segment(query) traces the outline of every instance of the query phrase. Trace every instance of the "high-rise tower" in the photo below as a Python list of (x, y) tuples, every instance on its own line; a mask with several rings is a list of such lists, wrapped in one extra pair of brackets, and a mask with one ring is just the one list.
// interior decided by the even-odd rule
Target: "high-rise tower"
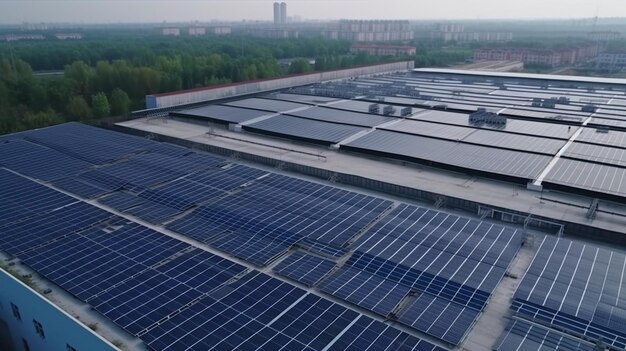
[(280, 5), (280, 24), (283, 25), (287, 24), (287, 5), (285, 2), (281, 2)]
[(280, 25), (281, 23), (281, 5), (277, 2), (276, 1), (273, 5), (273, 12), (274, 24), (276, 25)]

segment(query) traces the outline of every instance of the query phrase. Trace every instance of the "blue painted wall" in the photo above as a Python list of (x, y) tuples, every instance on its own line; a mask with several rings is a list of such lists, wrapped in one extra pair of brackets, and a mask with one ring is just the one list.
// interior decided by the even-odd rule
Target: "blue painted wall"
[(145, 97), (146, 109), (158, 108), (157, 107), (157, 100), (156, 96), (150, 95), (146, 95)]
[[(24, 350), (22, 338), (26, 339), (31, 351), (68, 351), (67, 344), (71, 345), (76, 351), (111, 351), (119, 350), (66, 313), (51, 303), (36, 292), (0, 268), (0, 318), (8, 324), (13, 339), (13, 343), (18, 350)], [(37, 333), (32, 319), (37, 320), (43, 327), (45, 338), (40, 337)], [(11, 303), (15, 304), (19, 309), (21, 320), (15, 318), (12, 311)]]

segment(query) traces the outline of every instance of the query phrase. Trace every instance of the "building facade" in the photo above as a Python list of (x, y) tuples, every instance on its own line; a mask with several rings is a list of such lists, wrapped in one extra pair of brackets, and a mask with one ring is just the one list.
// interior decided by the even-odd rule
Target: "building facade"
[(389, 56), (412, 55), (416, 55), (416, 48), (411, 46), (404, 46), (384, 45), (362, 44), (355, 44), (351, 46), (350, 51), (352, 53), (359, 53), (364, 52), (372, 56)]
[(227, 35), (232, 34), (232, 27), (228, 26), (214, 26), (216, 27), (211, 27), (211, 33), (215, 35)]
[(162, 35), (167, 36), (180, 36), (181, 32), (180, 28), (176, 27), (164, 27), (166, 28), (162, 28), (161, 31)]
[(35, 291), (0, 268), (0, 331), (0, 350), (12, 350), (47, 351), (53, 350), (72, 351), (115, 351), (119, 349), (95, 333), (70, 315), (48, 301)]
[(604, 52), (600, 53), (596, 61), (597, 68), (611, 70), (620, 70), (626, 67), (626, 52)]
[(474, 50), (473, 58), (475, 62), (482, 61), (520, 61), (525, 64), (538, 65), (553, 67), (564, 65), (571, 65), (586, 61), (597, 57), (600, 47), (596, 44), (589, 44), (576, 47), (553, 50), (539, 49), (517, 48), (483, 48)]
[(446, 42), (454, 41), (459, 42), (502, 42), (511, 41), (513, 38), (513, 32), (496, 32), (492, 31), (480, 32), (466, 32), (463, 24), (455, 23), (441, 23), (437, 25), (435, 30), (430, 33), (431, 39), (438, 40), (442, 40)]
[(188, 34), (191, 36), (202, 36), (206, 35), (206, 29), (207, 28), (198, 26), (188, 27)]
[(57, 33), (56, 35), (55, 33), (55, 38), (59, 40), (79, 40), (83, 38), (82, 34), (80, 33)]
[(414, 40), (414, 33), (408, 21), (398, 20), (341, 20), (336, 29), (326, 31), (322, 33), (324, 37), (328, 39), (353, 41), (362, 42), (406, 41)]

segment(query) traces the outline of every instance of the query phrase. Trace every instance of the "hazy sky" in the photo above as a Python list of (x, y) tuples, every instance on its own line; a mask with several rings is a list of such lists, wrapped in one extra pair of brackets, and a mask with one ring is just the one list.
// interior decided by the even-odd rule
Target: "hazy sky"
[[(568, 18), (593, 17), (597, 15), (601, 17), (626, 17), (626, 0), (337, 0), (287, 0), (289, 16), (297, 15), (310, 19), (369, 18), (408, 19), (480, 19), (503, 18)], [(0, 0), (0, 23), (42, 22), (132, 22), (188, 21), (193, 20), (206, 21), (214, 19), (227, 20), (253, 19), (258, 20), (270, 20), (272, 16), (272, 1), (262, 0), (66, 0)]]

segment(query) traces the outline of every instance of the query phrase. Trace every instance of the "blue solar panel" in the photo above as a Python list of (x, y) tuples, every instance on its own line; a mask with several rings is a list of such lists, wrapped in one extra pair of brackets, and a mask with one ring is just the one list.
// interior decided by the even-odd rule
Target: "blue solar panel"
[(308, 286), (314, 286), (335, 267), (335, 262), (315, 256), (301, 252), (295, 252), (288, 257), (275, 267), (274, 271), (279, 274), (290, 278)]
[(257, 169), (241, 165), (232, 165), (225, 169), (214, 169), (210, 171), (196, 173), (185, 178), (186, 179), (200, 184), (205, 186), (226, 191), (231, 190), (254, 180), (267, 174), (267, 172)]
[(539, 322), (553, 329), (571, 334), (583, 339), (593, 341), (600, 340), (615, 348), (626, 348), (625, 306), (621, 301), (624, 297), (622, 282), (626, 276), (626, 255), (571, 241), (552, 237), (545, 237), (532, 263), (514, 295), (514, 301), (511, 307), (516, 314), (522, 318)]
[(63, 190), (71, 193), (78, 196), (88, 199), (94, 198), (110, 192), (111, 190), (104, 188), (99, 187), (77, 177), (68, 177), (53, 182), (54, 186)]
[(347, 254), (350, 251), (336, 245), (319, 242), (319, 241), (307, 238), (304, 238), (296, 244), (306, 250), (315, 252), (321, 255), (330, 257), (331, 258), (339, 258)]
[(193, 250), (172, 259), (154, 268), (154, 269), (187, 285), (195, 289), (204, 293), (209, 293), (226, 281), (247, 271), (245, 267), (228, 260), (201, 250)]
[(549, 351), (569, 350), (586, 351), (592, 351), (596, 349), (594, 344), (555, 331), (540, 325), (532, 323), (516, 318), (509, 323), (505, 331), (493, 349), (497, 351), (507, 351), (511, 350), (528, 351), (542, 350)]
[(77, 174), (90, 168), (92, 164), (66, 155), (58, 151), (25, 141), (21, 140), (15, 140), (0, 144), (0, 165), (12, 170), (40, 180), (51, 181), (73, 175)]
[(138, 196), (151, 201), (165, 206), (183, 211), (197, 205), (216, 197), (222, 196), (226, 193), (221, 190), (186, 179), (178, 179), (163, 186), (153, 189), (146, 190), (138, 194)]
[(88, 301), (95, 309), (132, 334), (136, 335), (145, 329), (178, 310), (187, 304), (201, 297), (202, 293), (164, 275), (152, 270), (147, 270), (102, 293)]
[(15, 255), (21, 252), (35, 248), (50, 241), (88, 228), (106, 220), (112, 217), (110, 213), (87, 204), (78, 202), (65, 207), (30, 218), (28, 220), (14, 223), (0, 228), (0, 248), (5, 251)]
[(125, 211), (125, 212), (140, 218), (148, 222), (155, 224), (161, 223), (175, 216), (181, 212), (176, 209), (156, 203), (148, 201), (146, 201), (140, 205), (136, 207), (131, 208)]
[(271, 326), (271, 322), (281, 315), (304, 295), (305, 291), (263, 274), (253, 273), (245, 276), (238, 281), (227, 285), (217, 290), (205, 298), (140, 336), (152, 350), (179, 349), (203, 350), (212, 349), (235, 349), (259, 332), (266, 326)]
[(136, 207), (148, 201), (127, 192), (116, 192), (111, 194), (104, 198), (98, 199), (98, 202), (115, 209), (119, 211), (124, 211), (131, 208)]
[(480, 312), (474, 309), (465, 307), (455, 303), (427, 294), (421, 294), (398, 314), (398, 320), (403, 323), (447, 342), (453, 345), (458, 345), (470, 329)]
[(170, 224), (169, 228), (219, 248), (227, 252), (259, 265), (265, 265), (278, 255), (305, 238), (337, 246), (343, 245), (367, 225), (378, 217), (390, 206), (392, 202), (368, 196), (314, 183), (278, 175), (271, 175), (240, 191), (225, 198), (201, 207), (189, 215)]
[(0, 197), (0, 227), (15, 222), (27, 219), (36, 216), (41, 215), (48, 211), (71, 204), (77, 200), (73, 198), (23, 177), (8, 171), (0, 169)]
[[(342, 331), (352, 323), (360, 314), (351, 310), (315, 295), (308, 294), (300, 301), (278, 318), (267, 326), (308, 348), (315, 350), (321, 350), (327, 345)], [(263, 342), (263, 338), (252, 338), (241, 345), (244, 348), (250, 348), (256, 345), (263, 347), (268, 344)], [(271, 338), (266, 342), (271, 342)]]
[(104, 164), (144, 149), (155, 143), (146, 139), (114, 132), (100, 128), (93, 127), (77, 123), (69, 123), (53, 127), (29, 131), (23, 136), (28, 140), (33, 142), (50, 148), (72, 157), (96, 164)]
[(392, 312), (403, 298), (409, 293), (411, 289), (393, 282), (354, 268), (342, 268), (342, 269), (324, 281), (320, 288), (323, 291), (359, 306), (377, 313), (386, 317)]
[(378, 351), (382, 350), (389, 351), (412, 351), (445, 351), (445, 349), (424, 340), (419, 339), (408, 334), (383, 323), (362, 315), (357, 321), (344, 332), (328, 350), (331, 351)]
[[(506, 269), (521, 245), (521, 235), (512, 229), (476, 221), (437, 211), (402, 204), (378, 222), (354, 244), (355, 250), (341, 270), (323, 282), (321, 287), (323, 291), (405, 324), (455, 345), (461, 342), (486, 304), (491, 293), (504, 275)], [(411, 301), (416, 295), (418, 303), (400, 304), (401, 301)]]

